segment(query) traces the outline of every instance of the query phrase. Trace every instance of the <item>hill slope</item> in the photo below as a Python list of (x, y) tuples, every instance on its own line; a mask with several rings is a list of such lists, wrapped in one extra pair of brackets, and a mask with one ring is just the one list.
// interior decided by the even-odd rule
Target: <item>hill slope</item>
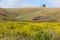
[[(23, 20), (24, 21), (60, 21), (60, 8), (7, 8), (4, 13), (5, 15), (9, 16), (9, 20), (11, 17), (12, 20), (19, 21)], [(2, 11), (1, 9), (0, 11)], [(6, 12), (7, 12), (7, 13), (6, 14)], [(0, 15), (1, 15), (1, 14), (0, 13)]]
[(9, 16), (9, 12), (6, 10), (8, 9), (0, 8), (0, 21), (14, 21), (12, 17)]

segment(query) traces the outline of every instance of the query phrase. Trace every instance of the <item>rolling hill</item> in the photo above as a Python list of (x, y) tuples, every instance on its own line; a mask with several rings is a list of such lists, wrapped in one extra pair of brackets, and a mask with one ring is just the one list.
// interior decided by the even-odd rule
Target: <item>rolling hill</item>
[(30, 7), (26, 7), (24, 8), (7, 8), (3, 9), (5, 8), (0, 8), (0, 20), (3, 21), (60, 21), (60, 8), (37, 8), (33, 7), (35, 8)]

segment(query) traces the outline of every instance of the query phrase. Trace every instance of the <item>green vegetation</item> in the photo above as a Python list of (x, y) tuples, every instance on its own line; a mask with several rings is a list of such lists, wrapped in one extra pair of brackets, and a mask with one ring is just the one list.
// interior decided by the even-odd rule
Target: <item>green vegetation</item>
[(0, 22), (0, 39), (3, 40), (60, 40), (60, 37), (59, 39), (60, 36), (59, 37), (60, 34), (60, 23), (58, 22)]

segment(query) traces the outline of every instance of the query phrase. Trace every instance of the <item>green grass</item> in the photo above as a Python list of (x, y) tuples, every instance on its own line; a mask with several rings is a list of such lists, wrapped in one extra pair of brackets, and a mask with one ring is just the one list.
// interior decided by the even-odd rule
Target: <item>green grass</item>
[(60, 23), (58, 22), (0, 22), (0, 39), (3, 40), (8, 40), (6, 39), (11, 40), (56, 40), (60, 39), (59, 36), (60, 38), (59, 34), (60, 36)]

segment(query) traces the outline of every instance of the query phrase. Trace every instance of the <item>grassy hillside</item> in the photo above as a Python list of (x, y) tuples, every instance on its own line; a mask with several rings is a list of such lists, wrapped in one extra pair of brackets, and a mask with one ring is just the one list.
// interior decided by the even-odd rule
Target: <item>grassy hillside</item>
[[(31, 8), (27, 7), (29, 8), (6, 8), (5, 12), (3, 13), (8, 16), (14, 20), (17, 21), (21, 21), (21, 20), (25, 21), (29, 20), (27, 21), (37, 21), (35, 20), (40, 21), (60, 21), (60, 8)], [(2, 11), (1, 9), (0, 11)], [(3, 10), (4, 10), (4, 9), (3, 8)]]
[(7, 11), (7, 9), (1, 8), (0, 9), (0, 21), (15, 21), (13, 17), (9, 16), (10, 12)]
[(6, 9), (0, 8), (0, 21), (7, 21), (9, 19), (10, 21), (10, 18), (8, 14), (8, 11)]

